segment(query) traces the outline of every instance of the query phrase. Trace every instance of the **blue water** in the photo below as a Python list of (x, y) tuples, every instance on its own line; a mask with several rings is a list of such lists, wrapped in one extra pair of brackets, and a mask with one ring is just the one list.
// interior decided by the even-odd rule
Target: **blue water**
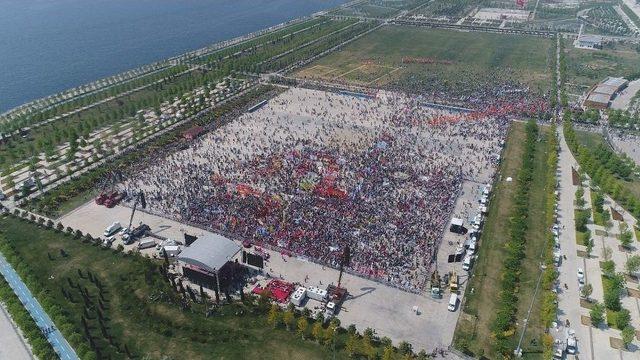
[(341, 4), (348, 0), (0, 0), (0, 113), (28, 101), (146, 64), (248, 33)]

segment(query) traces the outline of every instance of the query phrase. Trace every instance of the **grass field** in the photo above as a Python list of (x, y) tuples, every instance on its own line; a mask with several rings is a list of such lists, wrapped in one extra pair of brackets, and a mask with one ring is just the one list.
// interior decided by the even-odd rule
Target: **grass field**
[(639, 48), (635, 48), (629, 45), (624, 45), (618, 44), (611, 48), (607, 48), (597, 51), (581, 49), (577, 49), (568, 43), (566, 49), (567, 75), (567, 92), (579, 94), (586, 91), (593, 85), (604, 79), (608, 76), (630, 78), (640, 76), (640, 61), (637, 60), (640, 56)]
[[(356, 84), (370, 84), (372, 77), (348, 72), (366, 65), (378, 64), (377, 74), (386, 71), (386, 75), (370, 85), (404, 85), (419, 81), (426, 92), (431, 86), (435, 90), (447, 90), (462, 94), (490, 83), (499, 83), (513, 80), (527, 84), (538, 92), (545, 92), (550, 82), (548, 67), (552, 44), (550, 40), (533, 37), (502, 35), (483, 33), (474, 33), (396, 26), (386, 26), (355, 41), (343, 49), (318, 60), (298, 72), (295, 76)], [(428, 63), (402, 62), (405, 57), (418, 58)], [(351, 76), (340, 76), (346, 73)]]
[[(323, 346), (267, 324), (265, 315), (252, 313), (241, 305), (229, 305), (218, 308), (211, 317), (205, 318), (203, 309), (194, 306), (191, 311), (181, 311), (169, 286), (150, 261), (94, 246), (60, 233), (38, 227), (31, 223), (11, 217), (0, 218), (0, 236), (3, 253), (12, 252), (9, 247), (17, 251), (17, 256), (8, 256), (11, 262), (19, 261), (18, 272), (28, 272), (42, 288), (31, 289), (47, 309), (53, 306), (56, 310), (50, 313), (55, 320), (60, 312), (68, 317), (72, 325), (63, 325), (60, 330), (71, 332), (70, 342), (84, 344), (75, 348), (79, 353), (86, 352), (89, 342), (83, 329), (83, 317), (87, 323), (95, 343), (100, 348), (101, 358), (123, 359), (127, 357), (123, 351), (125, 344), (137, 358), (200, 359), (316, 359), (333, 358), (333, 353)], [(84, 296), (75, 286), (84, 289), (84, 293), (89, 295), (95, 311), (85, 309)], [(338, 350), (337, 359), (345, 359), (347, 354)], [(244, 315), (235, 315), (241, 308), (246, 311)], [(88, 271), (98, 282), (90, 281)], [(102, 323), (108, 335), (101, 334)], [(104, 309), (98, 314), (97, 302)], [(104, 320), (98, 321), (101, 313)]]
[[(459, 319), (454, 337), (454, 343), (460, 348), (462, 344), (477, 356), (496, 357), (491, 351), (491, 341), (492, 335), (491, 326), (499, 305), (500, 280), (502, 275), (502, 266), (497, 265), (506, 255), (505, 243), (509, 237), (509, 220), (514, 208), (515, 182), (502, 181), (497, 183), (480, 243), (480, 249), (473, 276), (467, 288), (466, 303)], [(538, 220), (544, 218), (545, 201), (530, 201), (527, 238), (519, 288), (517, 319), (525, 318), (533, 296), (539, 271), (540, 258), (545, 239), (544, 222)], [(523, 145), (525, 141), (525, 124), (513, 123), (508, 139), (500, 170), (501, 177), (515, 176), (522, 165)], [(542, 141), (537, 144), (535, 156), (534, 175), (529, 195), (531, 200), (545, 198), (545, 192), (548, 143), (548, 129), (541, 128)], [(542, 351), (540, 341), (544, 328), (540, 318), (540, 295), (538, 293), (523, 344), (523, 351), (533, 352), (532, 357)], [(514, 349), (517, 341), (518, 334), (514, 334)], [(537, 345), (531, 345), (534, 338)]]

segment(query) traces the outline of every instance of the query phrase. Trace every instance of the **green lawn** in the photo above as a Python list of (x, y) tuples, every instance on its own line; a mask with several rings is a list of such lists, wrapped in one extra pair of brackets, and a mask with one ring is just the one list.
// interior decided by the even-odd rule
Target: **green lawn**
[[(483, 354), (491, 358), (496, 355), (491, 353), (491, 325), (495, 317), (495, 312), (499, 307), (499, 300), (500, 280), (503, 267), (496, 264), (507, 254), (504, 246), (509, 236), (509, 220), (514, 208), (515, 182), (508, 183), (503, 181), (496, 184), (488, 215), (485, 224), (480, 243), (480, 248), (473, 276), (467, 288), (466, 303), (457, 325), (454, 341), (457, 345), (466, 344), (467, 348), (477, 355)], [(540, 255), (545, 239), (544, 223), (545, 201), (532, 201), (530, 207), (529, 226), (525, 258), (522, 263), (521, 282), (517, 318), (523, 318), (530, 304), (539, 272)], [(525, 123), (512, 123), (500, 169), (501, 177), (515, 176), (522, 165), (523, 146), (525, 142)], [(538, 143), (535, 156), (534, 175), (530, 192), (530, 199), (545, 198), (545, 192), (547, 157), (547, 143), (548, 129), (541, 128), (544, 141)], [(530, 351), (542, 351), (538, 346), (530, 346), (533, 338), (539, 345), (543, 329), (539, 315), (539, 299), (534, 305), (529, 329), (525, 335), (525, 350)]]
[[(547, 204), (544, 200), (547, 195), (546, 185), (549, 172), (547, 159), (549, 155), (549, 127), (540, 127), (541, 140), (536, 147), (534, 170), (529, 196), (528, 227), (525, 251), (525, 257), (522, 262), (521, 268), (518, 311), (515, 319), (525, 319), (533, 298), (537, 281), (540, 274), (540, 263), (544, 261), (544, 255), (541, 251), (546, 248), (545, 244), (549, 231), (546, 227), (544, 221), (547, 217)], [(540, 290), (535, 299), (528, 325), (523, 341), (523, 348), (528, 354), (526, 358), (540, 356), (543, 349), (541, 339), (545, 329), (541, 316), (541, 306), (542, 290)]]
[(575, 130), (576, 137), (580, 144), (581, 144), (588, 148), (593, 149), (597, 148), (600, 144), (607, 144), (604, 139), (601, 133), (597, 133), (589, 131)]
[(569, 86), (569, 93), (580, 93), (609, 76), (618, 77), (624, 77), (628, 78), (640, 74), (640, 53), (637, 48), (632, 47), (628, 45), (616, 45), (612, 48), (597, 51), (574, 48), (571, 44), (567, 43), (566, 49), (567, 73), (567, 82)]
[[(390, 76), (380, 80), (376, 85), (400, 85), (423, 79), (429, 80), (425, 86), (433, 86), (463, 93), (484, 82), (497, 83), (514, 80), (530, 85), (537, 92), (545, 92), (550, 82), (548, 66), (553, 44), (551, 40), (534, 37), (483, 33), (472, 33), (398, 26), (385, 26), (355, 41), (344, 48), (314, 62), (297, 73), (296, 76), (364, 84), (368, 81), (349, 78), (345, 79), (341, 75), (367, 64), (382, 65), (401, 69)], [(405, 57), (428, 59), (431, 63), (422, 64), (402, 62)], [(327, 73), (327, 67), (335, 70)]]
[[(314, 359), (333, 358), (333, 353), (323, 346), (300, 337), (281, 328), (275, 329), (266, 323), (266, 315), (254, 312), (256, 308), (237, 304), (220, 307), (210, 318), (204, 318), (202, 305), (193, 304), (190, 311), (182, 311), (176, 294), (158, 271), (158, 265), (142, 258), (104, 249), (12, 217), (0, 218), (0, 247), (24, 278), (26, 273), (30, 274), (27, 283), (79, 353), (86, 354), (90, 344), (82, 320), (86, 321), (93, 341), (100, 351), (102, 358), (123, 359), (127, 357), (125, 347), (138, 358), (207, 359)], [(69, 318), (69, 324), (59, 324), (60, 316)], [(345, 352), (339, 350), (335, 356), (339, 359), (346, 358)], [(241, 309), (245, 311), (244, 315), (234, 314)]]

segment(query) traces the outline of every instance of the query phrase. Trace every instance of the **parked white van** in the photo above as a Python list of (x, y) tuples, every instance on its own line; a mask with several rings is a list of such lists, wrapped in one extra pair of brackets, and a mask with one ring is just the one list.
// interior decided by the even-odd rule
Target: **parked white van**
[(457, 305), (458, 299), (458, 295), (456, 294), (451, 294), (450, 299), (448, 305), (448, 310), (452, 312), (455, 312)]
[(119, 222), (115, 222), (110, 225), (110, 226), (106, 228), (103, 234), (106, 238), (107, 237), (111, 236), (117, 233), (122, 227), (120, 223)]

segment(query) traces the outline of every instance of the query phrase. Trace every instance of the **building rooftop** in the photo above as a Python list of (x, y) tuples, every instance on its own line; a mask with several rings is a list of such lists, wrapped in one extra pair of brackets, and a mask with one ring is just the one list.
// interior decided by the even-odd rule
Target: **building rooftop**
[(602, 42), (602, 38), (601, 36), (593, 35), (582, 35), (577, 39), (581, 42), (599, 43)]
[(623, 78), (619, 77), (607, 77), (603, 82), (602, 80), (601, 85), (610, 86), (618, 88), (622, 86), (627, 84), (627, 80)]
[(215, 234), (200, 237), (188, 247), (185, 247), (178, 257), (178, 260), (210, 272), (215, 273), (234, 257), (242, 248), (233, 241), (221, 235)]
[(606, 94), (596, 93), (592, 93), (588, 96), (587, 101), (588, 101), (596, 103), (608, 104), (609, 100), (610, 100), (610, 96)]

